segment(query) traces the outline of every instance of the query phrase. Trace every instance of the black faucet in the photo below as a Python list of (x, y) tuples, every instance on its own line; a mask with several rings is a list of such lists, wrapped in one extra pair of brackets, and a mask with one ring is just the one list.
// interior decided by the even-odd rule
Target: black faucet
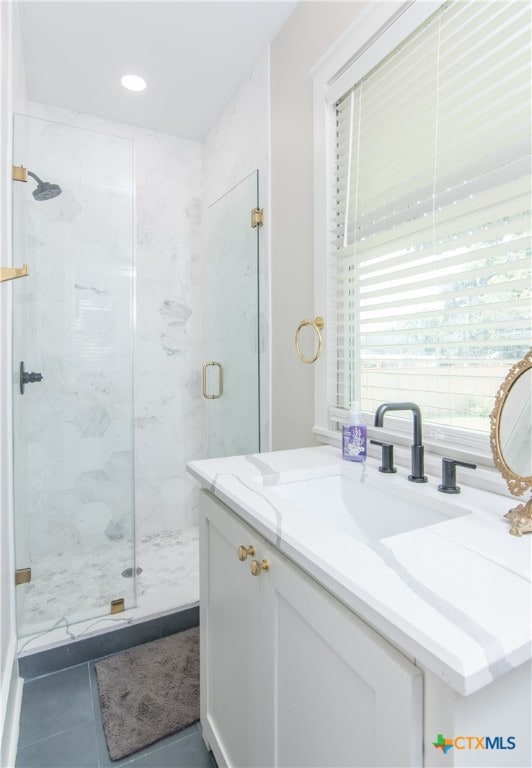
[(396, 473), (397, 471), (394, 465), (394, 456), (393, 452), (394, 446), (391, 444), (371, 439), (369, 443), (381, 446), (382, 451), (381, 464), (379, 467), (379, 472), (386, 473)]
[(408, 476), (408, 480), (419, 483), (425, 483), (428, 479), (424, 474), (424, 448), (422, 444), (422, 437), (421, 414), (419, 407), (415, 403), (407, 402), (400, 402), (396, 403), (385, 403), (380, 405), (375, 413), (374, 426), (382, 428), (384, 415), (388, 411), (401, 411), (405, 410), (412, 411), (413, 415), (413, 442), (411, 449), (412, 473)]
[(476, 465), (471, 463), (461, 461), (449, 458), (442, 458), (442, 483), (438, 487), (438, 491), (451, 494), (461, 493), (460, 487), (456, 485), (456, 467), (459, 466), (474, 469), (476, 469)]

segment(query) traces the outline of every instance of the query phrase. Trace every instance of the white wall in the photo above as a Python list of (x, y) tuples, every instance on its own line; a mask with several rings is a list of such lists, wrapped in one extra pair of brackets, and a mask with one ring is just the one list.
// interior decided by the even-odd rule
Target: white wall
[[(269, 324), (269, 259), (269, 234), (271, 219), (269, 196), (270, 192), (269, 145), (269, 48), (258, 59), (249, 75), (236, 92), (210, 131), (204, 143), (203, 200), (204, 211), (257, 168), (259, 172), (259, 200), (265, 214), (265, 223), (259, 232), (259, 291), (260, 417), (261, 450), (269, 450), (271, 443), (270, 407)], [(205, 215), (206, 229), (203, 240), (206, 244), (215, 234), (208, 231), (208, 217)], [(205, 255), (205, 266), (208, 267), (208, 251)]]
[[(301, 320), (314, 317), (313, 282), (313, 204), (313, 100), (311, 69), (366, 6), (366, 2), (301, 2), (271, 45), (271, 134), (272, 138), (271, 189), (272, 206), (271, 257), (272, 411), (273, 445), (274, 450), (314, 445), (312, 430), (314, 415), (313, 366), (303, 364), (295, 354), (294, 334)], [(325, 315), (325, 308), (316, 308), (316, 313)]]

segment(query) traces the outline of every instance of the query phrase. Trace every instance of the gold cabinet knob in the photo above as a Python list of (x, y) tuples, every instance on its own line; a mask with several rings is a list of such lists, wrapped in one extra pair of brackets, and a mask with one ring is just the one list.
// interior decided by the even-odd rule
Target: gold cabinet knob
[(237, 554), (240, 561), (245, 561), (248, 556), (255, 556), (255, 548), (252, 544), (247, 547), (240, 545), (237, 550)]
[(252, 560), (250, 564), (250, 568), (252, 575), (257, 576), (259, 575), (261, 571), (268, 571), (270, 568), (270, 563), (268, 559), (263, 559), (260, 563), (256, 560)]

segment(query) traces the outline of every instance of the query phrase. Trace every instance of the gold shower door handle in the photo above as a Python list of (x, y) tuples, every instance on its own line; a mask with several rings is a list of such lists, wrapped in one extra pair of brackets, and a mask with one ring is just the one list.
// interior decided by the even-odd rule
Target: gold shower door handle
[[(223, 393), (223, 369), (221, 363), (213, 361), (209, 361), (211, 362), (207, 362), (203, 365), (202, 388), (203, 397), (207, 399), (216, 399), (221, 397)], [(219, 385), (217, 394), (207, 394), (207, 368), (211, 366), (216, 366), (219, 370)]]

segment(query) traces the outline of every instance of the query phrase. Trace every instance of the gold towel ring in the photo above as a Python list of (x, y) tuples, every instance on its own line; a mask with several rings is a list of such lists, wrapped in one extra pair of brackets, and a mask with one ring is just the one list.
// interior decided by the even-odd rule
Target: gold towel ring
[[(324, 321), (323, 317), (318, 316), (313, 320), (303, 320), (299, 325), (296, 331), (295, 340), (296, 351), (301, 361), (307, 364), (312, 364), (318, 359), (321, 353), (322, 345), (322, 340), (321, 331), (324, 326)], [(318, 339), (318, 348), (315, 354), (312, 358), (305, 358), (301, 351), (299, 344), (299, 335), (302, 328), (310, 325), (315, 329)]]

